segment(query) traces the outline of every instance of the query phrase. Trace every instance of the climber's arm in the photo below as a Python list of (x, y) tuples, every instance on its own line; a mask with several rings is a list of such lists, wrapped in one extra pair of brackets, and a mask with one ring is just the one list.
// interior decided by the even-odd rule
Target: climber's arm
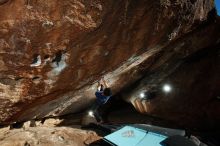
[(103, 82), (105, 88), (109, 88), (109, 86), (104, 79), (105, 78), (102, 78), (102, 82)]

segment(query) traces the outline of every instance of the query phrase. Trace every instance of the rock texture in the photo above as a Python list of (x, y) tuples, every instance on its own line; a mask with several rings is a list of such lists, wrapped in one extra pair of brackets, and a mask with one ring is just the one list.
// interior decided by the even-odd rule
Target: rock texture
[[(0, 1), (0, 94), (0, 123), (7, 124), (16, 121), (24, 121), (30, 119), (61, 115), (81, 111), (93, 102), (96, 83), (103, 75), (112, 87), (114, 94), (128, 87), (138, 80), (145, 78), (150, 80), (150, 84), (159, 84), (161, 81), (170, 76), (178, 78), (182, 87), (189, 83), (181, 84), (182, 80), (187, 81), (191, 76), (185, 76), (186, 73), (175, 71), (184, 59), (202, 49), (210, 50), (212, 46), (218, 43), (220, 35), (219, 24), (215, 17), (214, 6), (212, 0), (162, 0), (158, 1), (152, 0), (90, 0), (86, 1), (82, 0), (67, 0), (63, 1), (57, 0), (28, 0), (4, 1)], [(193, 89), (186, 88), (187, 92), (194, 91), (194, 95), (188, 94), (186, 96), (193, 100), (182, 104), (187, 105), (197, 99), (195, 96), (200, 94)], [(160, 106), (156, 113), (160, 116), (165, 102), (156, 101), (155, 107)], [(132, 101), (136, 96), (136, 91), (125, 96), (126, 101)], [(172, 101), (180, 102), (174, 96), (166, 99)], [(198, 66), (202, 72), (203, 67), (201, 62)], [(217, 81), (212, 84), (217, 87)], [(186, 70), (192, 70), (193, 64), (191, 69), (186, 67)], [(203, 105), (199, 101), (197, 105)], [(169, 110), (166, 113), (172, 115)], [(150, 75), (156, 73), (155, 77)], [(179, 93), (175, 94), (180, 98)], [(194, 76), (198, 76), (195, 72)]]
[[(138, 111), (151, 115), (172, 121), (178, 124), (183, 127), (193, 128), (207, 130), (215, 130), (220, 127), (218, 124), (220, 120), (219, 115), (220, 110), (219, 106), (220, 102), (218, 98), (220, 94), (219, 89), (220, 80), (219, 76), (220, 70), (220, 63), (219, 46), (213, 46), (213, 48), (204, 49), (186, 58), (177, 64), (168, 61), (166, 64), (174, 67), (161, 67), (157, 69), (157, 72), (150, 72), (144, 79), (140, 81), (138, 86), (134, 87), (134, 89), (127, 92), (125, 97), (129, 97), (130, 101), (131, 101)], [(170, 93), (166, 93), (163, 89), (164, 85), (170, 85), (171, 89)], [(142, 92), (149, 94), (150, 99), (139, 97)], [(169, 69), (176, 68), (173, 70)]]
[(89, 144), (101, 138), (95, 133), (96, 132), (71, 128), (63, 127), (36, 127), (34, 128), (18, 129), (10, 130), (6, 129), (8, 128), (2, 129), (0, 131), (0, 145), (3, 146), (36, 146), (34, 145), (45, 146), (84, 146)]

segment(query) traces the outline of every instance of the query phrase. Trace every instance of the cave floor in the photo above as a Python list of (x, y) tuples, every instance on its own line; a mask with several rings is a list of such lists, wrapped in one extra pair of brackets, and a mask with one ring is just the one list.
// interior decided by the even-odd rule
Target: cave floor
[[(152, 125), (169, 128), (180, 129), (186, 130), (190, 134), (194, 135), (198, 137), (204, 142), (210, 145), (211, 146), (216, 146), (220, 145), (220, 140), (219, 142), (220, 136), (220, 130), (216, 129), (215, 131), (205, 131), (193, 129), (189, 129), (182, 126), (177, 123), (176, 123), (159, 118), (151, 116), (145, 114), (141, 114), (135, 110), (135, 109), (132, 105), (125, 102), (120, 101), (112, 104), (106, 105), (105, 109), (103, 109), (102, 117), (103, 117), (105, 122), (102, 124), (117, 126), (129, 124), (145, 124)], [(82, 128), (82, 127), (89, 130), (93, 130), (97, 132), (99, 136), (104, 136), (107, 134), (106, 133), (99, 129), (94, 128), (93, 126), (91, 127), (85, 127), (81, 125), (82, 119), (83, 117), (88, 115), (88, 109), (87, 111), (83, 113), (64, 115), (66, 116), (62, 116), (59, 118), (63, 120), (62, 121), (59, 125), (56, 126), (64, 126), (76, 128)], [(100, 125), (100, 124), (95, 123), (95, 124)]]
[[(193, 129), (188, 129), (171, 121), (169, 121), (162, 119), (137, 112), (134, 107), (130, 104), (120, 100), (116, 102), (115, 101), (111, 102), (108, 103), (102, 110), (103, 110), (101, 114), (104, 120), (104, 123), (100, 124), (96, 122), (94, 118), (90, 117), (93, 120), (90, 120), (93, 126), (88, 126), (82, 125), (82, 122), (84, 117), (88, 117), (88, 113), (89, 109), (79, 113), (70, 114), (58, 117), (54, 117), (43, 119), (44, 121), (42, 125), (38, 124), (36, 128), (40, 127), (53, 128), (61, 128), (63, 127), (77, 129), (88, 130), (95, 131), (98, 135), (98, 136), (102, 137), (110, 133), (109, 132), (104, 130), (97, 127), (99, 127), (103, 125), (118, 126), (118, 127), (129, 124), (145, 124), (152, 125), (169, 128), (186, 130), (186, 132), (190, 132), (190, 134), (197, 136), (201, 140), (211, 146), (216, 146), (220, 145), (220, 140), (219, 142), (220, 136), (220, 132), (219, 130), (213, 131), (200, 131)], [(25, 127), (25, 123), (23, 123), (21, 127), (17, 127), (15, 130), (20, 128), (21, 129)], [(35, 122), (41, 123), (42, 119), (40, 119)]]

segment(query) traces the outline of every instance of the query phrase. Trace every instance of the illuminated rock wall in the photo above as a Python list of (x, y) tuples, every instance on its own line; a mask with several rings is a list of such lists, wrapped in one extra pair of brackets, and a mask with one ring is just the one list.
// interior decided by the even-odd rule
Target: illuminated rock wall
[[(0, 1), (0, 91), (0, 119), (1, 123), (10, 123), (14, 121), (20, 121), (48, 116), (54, 116), (61, 115), (82, 110), (93, 102), (96, 83), (103, 75), (112, 87), (115, 94), (145, 76), (148, 71), (156, 72), (156, 69), (167, 66), (169, 71), (169, 66), (165, 62), (171, 62), (176, 66), (180, 60), (196, 52), (201, 49), (206, 48), (217, 43), (219, 36), (219, 31), (214, 12), (212, 12), (213, 6), (213, 1), (205, 0), (197, 0), (193, 1), (183, 0), (162, 0), (158, 1), (152, 0), (90, 0), (86, 1), (80, 0), (10, 0), (6, 1)], [(128, 95), (127, 101), (133, 97)], [(175, 70), (172, 65), (170, 70)], [(158, 74), (163, 78), (164, 74)]]

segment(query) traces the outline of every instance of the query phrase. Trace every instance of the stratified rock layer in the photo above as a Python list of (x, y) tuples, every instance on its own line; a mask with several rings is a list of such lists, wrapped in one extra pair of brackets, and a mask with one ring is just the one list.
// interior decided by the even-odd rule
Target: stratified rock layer
[[(184, 0), (162, 0), (158, 1), (152, 0), (90, 0), (86, 1), (80, 0), (67, 0), (63, 1), (57, 0), (18, 0), (14, 1), (1, 1), (0, 10), (0, 95), (0, 119), (1, 123), (10, 123), (14, 121), (21, 121), (48, 116), (56, 116), (79, 111), (87, 107), (93, 101), (96, 83), (104, 75), (108, 83), (112, 86), (114, 94), (118, 92), (152, 72), (158, 72), (158, 76), (149, 76), (148, 78), (155, 84), (159, 83), (157, 79), (164, 79), (167, 75), (162, 74), (160, 69), (169, 70), (173, 73), (181, 60), (200, 50), (205, 48), (209, 50), (211, 46), (218, 43), (220, 34), (218, 23), (215, 19), (215, 13), (213, 9), (213, 1), (205, 0), (196, 0), (192, 1)], [(125, 100), (132, 101), (135, 95), (132, 92)]]

